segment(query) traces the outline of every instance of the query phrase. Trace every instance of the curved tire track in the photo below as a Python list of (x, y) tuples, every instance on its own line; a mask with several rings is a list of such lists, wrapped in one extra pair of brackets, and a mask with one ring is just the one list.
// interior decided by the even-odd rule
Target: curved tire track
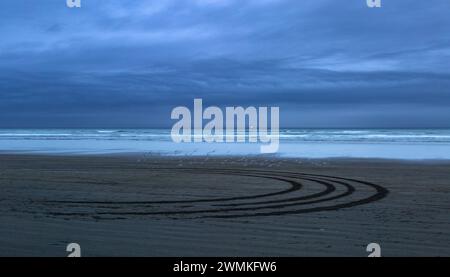
[[(82, 217), (89, 216), (99, 219), (107, 219), (113, 217), (148, 216), (161, 216), (197, 218), (231, 218), (265, 216), (274, 216), (325, 211), (332, 211), (371, 203), (382, 199), (388, 195), (389, 191), (382, 186), (368, 182), (354, 179), (326, 175), (299, 173), (283, 171), (272, 171), (232, 169), (184, 168), (148, 168), (154, 171), (175, 171), (198, 174), (216, 174), (236, 176), (243, 176), (270, 179), (284, 182), (289, 184), (290, 188), (269, 193), (236, 197), (195, 199), (191, 200), (131, 201), (35, 201), (45, 206), (48, 215), (55, 216), (78, 216)], [(296, 195), (304, 190), (304, 180), (310, 185), (324, 187), (324, 189), (314, 193)], [(75, 207), (86, 207), (90, 212), (70, 211)], [(180, 206), (176, 204), (191, 204), (191, 206)]]

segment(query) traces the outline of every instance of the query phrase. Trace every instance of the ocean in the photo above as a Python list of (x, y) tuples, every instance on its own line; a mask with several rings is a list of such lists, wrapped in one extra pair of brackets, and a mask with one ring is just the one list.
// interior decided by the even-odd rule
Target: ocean
[(169, 129), (0, 129), (0, 153), (71, 154), (69, 155), (99, 154), (142, 153), (157, 155), (180, 156), (271, 156), (295, 158), (380, 158), (413, 160), (436, 159), (450, 159), (450, 129), (284, 129), (280, 130), (280, 144), (279, 151), (274, 154), (260, 154), (260, 144), (254, 143), (193, 143), (182, 143), (178, 144), (172, 142)]

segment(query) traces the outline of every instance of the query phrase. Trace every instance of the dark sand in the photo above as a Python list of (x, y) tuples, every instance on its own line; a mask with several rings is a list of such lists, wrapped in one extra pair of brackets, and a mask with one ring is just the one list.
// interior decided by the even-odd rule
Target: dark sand
[(149, 156), (83, 156), (78, 157), (11, 155), (0, 155), (0, 256), (66, 256), (65, 248), (68, 243), (75, 242), (81, 245), (83, 256), (367, 256), (366, 245), (372, 242), (380, 243), (383, 256), (450, 256), (450, 162), (408, 162), (377, 160), (353, 160), (347, 159), (315, 160), (261, 158), (169, 158)]

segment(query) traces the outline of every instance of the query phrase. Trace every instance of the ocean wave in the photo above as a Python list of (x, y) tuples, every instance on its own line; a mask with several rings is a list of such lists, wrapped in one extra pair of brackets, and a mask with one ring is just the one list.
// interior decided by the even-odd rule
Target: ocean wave
[[(332, 129), (328, 130), (324, 129), (282, 129), (279, 135), (281, 142), (285, 141), (290, 143), (315, 142), (341, 142), (356, 143), (360, 142), (375, 143), (407, 143), (411, 142), (422, 143), (450, 143), (450, 130), (368, 130), (340, 130)], [(100, 129), (92, 130), (88, 129), (40, 130), (23, 129), (21, 130), (0, 130), (0, 140), (56, 140), (103, 140), (107, 141), (111, 140), (136, 141), (171, 141), (170, 129)], [(249, 134), (239, 130), (235, 135), (241, 137)]]

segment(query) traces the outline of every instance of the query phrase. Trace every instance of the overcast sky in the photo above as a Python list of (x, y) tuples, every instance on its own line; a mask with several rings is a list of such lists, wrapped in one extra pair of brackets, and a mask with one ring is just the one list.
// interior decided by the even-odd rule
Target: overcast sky
[(193, 98), (202, 97), (205, 105), (231, 106), (280, 106), (282, 127), (450, 127), (450, 0), (417, 1), (405, 0), (384, 0), (382, 8), (368, 9), (365, 0), (231, 0), (82, 0), (82, 9), (68, 9), (64, 0), (1, 0), (0, 7), (0, 127), (100, 127), (104, 128), (135, 127), (171, 127), (170, 112), (177, 105), (193, 105)]

